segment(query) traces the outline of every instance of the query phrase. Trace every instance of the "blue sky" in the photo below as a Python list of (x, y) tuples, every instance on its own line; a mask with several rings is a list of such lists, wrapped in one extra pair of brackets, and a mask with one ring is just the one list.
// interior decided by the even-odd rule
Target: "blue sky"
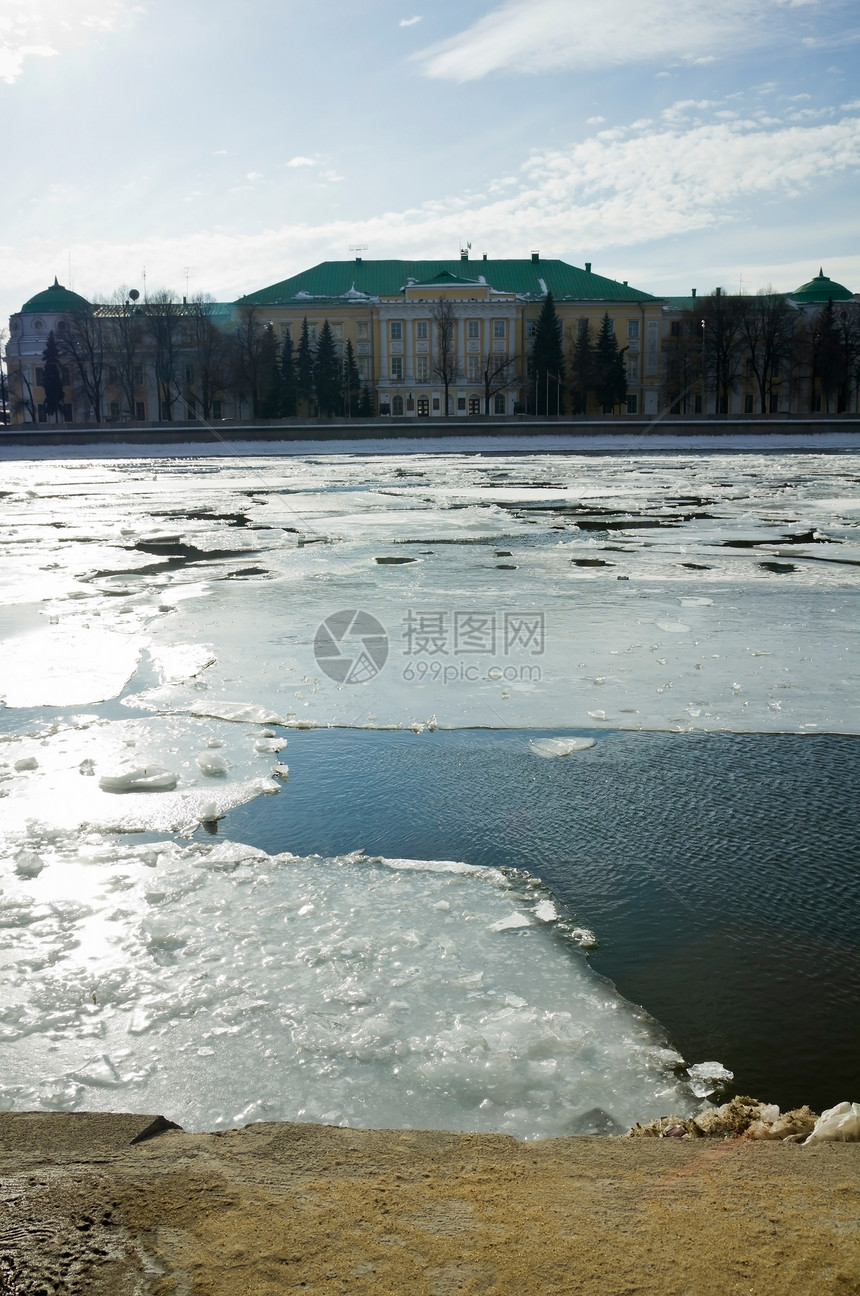
[(474, 256), (556, 256), (657, 293), (795, 287), (819, 270), (860, 291), (860, 14), (854, 0), (521, 0), (440, 0), (412, 5), (386, 0), (244, 0), (31, 0), (0, 20), (0, 108), (4, 130), (4, 196), (0, 226), (0, 321), (56, 276), (85, 295), (110, 294), (120, 285), (165, 287), (230, 299), (325, 259), (348, 259), (357, 244), (366, 258), (453, 256), (469, 241)]

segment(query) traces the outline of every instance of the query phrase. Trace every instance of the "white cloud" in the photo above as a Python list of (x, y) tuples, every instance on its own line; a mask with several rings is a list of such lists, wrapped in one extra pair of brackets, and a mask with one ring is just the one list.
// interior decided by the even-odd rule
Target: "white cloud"
[(289, 160), (288, 165), (291, 167), (313, 167), (317, 165), (316, 160), (312, 158), (304, 156), (296, 156)]
[(416, 25), (422, 21), (422, 16), (417, 15), (407, 19), (401, 19), (399, 22), (399, 27), (406, 28)]
[(264, 178), (263, 173), (256, 171), (251, 171), (246, 174), (245, 178), (252, 183), (262, 180)]
[(28, 0), (9, 12), (0, 14), (0, 79), (12, 84), (23, 73), (25, 60), (30, 57), (51, 57), (76, 44), (84, 43), (93, 33), (114, 31), (138, 9), (130, 0), (71, 0), (61, 5), (54, 0)]
[(602, 124), (607, 119), (603, 116), (598, 115), (587, 118), (587, 124), (592, 125)]
[(740, 39), (746, 48), (773, 43), (776, 20), (787, 29), (785, 18), (776, 18), (780, 10), (810, 5), (825, 5), (827, 0), (714, 0), (706, 7), (697, 0), (652, 0), (647, 6), (637, 0), (528, 0), (506, 0), (463, 31), (416, 54), (427, 76), (464, 81), (474, 80), (499, 70), (536, 74), (564, 68), (588, 68), (667, 59), (684, 63), (705, 64), (719, 55), (734, 52)]
[[(146, 263), (151, 282), (178, 283), (192, 247), (201, 282), (219, 296), (231, 297), (294, 273), (318, 260), (346, 258), (350, 243), (367, 243), (376, 257), (456, 256), (464, 228), (494, 257), (527, 255), (532, 247), (576, 261), (607, 248), (626, 249), (625, 261), (648, 261), (661, 240), (676, 240), (738, 222), (766, 225), (769, 211), (785, 212), (799, 195), (820, 194), (815, 226), (808, 236), (818, 247), (828, 240), (853, 247), (841, 207), (827, 215), (827, 183), (860, 169), (860, 116), (830, 123), (802, 126), (781, 123), (770, 129), (754, 121), (702, 121), (690, 126), (671, 123), (599, 133), (583, 141), (536, 153), (519, 169), (513, 185), (468, 197), (458, 194), (400, 211), (383, 211), (367, 219), (289, 224), (252, 234), (209, 229), (192, 236), (72, 246), (77, 283), (108, 291), (128, 278), (130, 268)], [(0, 277), (7, 295), (29, 296), (65, 262), (67, 243), (58, 248), (34, 241), (24, 249), (0, 249)]]

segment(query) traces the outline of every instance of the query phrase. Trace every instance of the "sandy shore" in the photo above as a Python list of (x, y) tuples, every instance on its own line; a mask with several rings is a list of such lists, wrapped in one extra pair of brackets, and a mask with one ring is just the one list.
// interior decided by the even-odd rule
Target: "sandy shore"
[(860, 1291), (860, 1145), (703, 1140), (567, 1138), (527, 1144), (499, 1136), (417, 1131), (361, 1131), (297, 1124), (258, 1124), (218, 1134), (190, 1134), (174, 1129), (132, 1144), (153, 1118), (144, 1115), (7, 1113), (0, 1115), (3, 1220), (0, 1226), (0, 1293), (4, 1296), (69, 1293), (97, 1296), (267, 1296), (284, 1293), (510, 1296), (552, 1293), (682, 1296), (849, 1296)]

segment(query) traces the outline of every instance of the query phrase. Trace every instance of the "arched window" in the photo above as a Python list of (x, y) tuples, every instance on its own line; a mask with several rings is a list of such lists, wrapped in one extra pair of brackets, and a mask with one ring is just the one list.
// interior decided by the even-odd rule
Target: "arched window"
[(501, 392), (494, 395), (494, 413), (497, 415), (501, 415), (505, 414), (505, 397)]
[(392, 402), (392, 412), (393, 416), (402, 416), (404, 412), (404, 403), (402, 395), (394, 395)]

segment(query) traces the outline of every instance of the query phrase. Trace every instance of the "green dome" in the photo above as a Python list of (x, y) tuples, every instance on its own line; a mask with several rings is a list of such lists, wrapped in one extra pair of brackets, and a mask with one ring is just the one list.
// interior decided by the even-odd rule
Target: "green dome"
[(812, 303), (825, 302), (829, 299), (836, 301), (852, 299), (853, 295), (849, 289), (825, 276), (821, 267), (818, 276), (787, 295), (793, 300), (798, 300)]
[(91, 312), (91, 305), (86, 299), (60, 285), (55, 277), (54, 284), (47, 289), (35, 295), (22, 306), (20, 313), (43, 313), (50, 314)]

